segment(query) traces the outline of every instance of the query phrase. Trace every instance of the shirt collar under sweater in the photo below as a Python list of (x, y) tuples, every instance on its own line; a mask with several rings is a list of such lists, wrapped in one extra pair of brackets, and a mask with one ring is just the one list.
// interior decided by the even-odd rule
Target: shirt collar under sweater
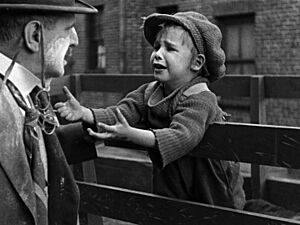
[(167, 102), (172, 99), (177, 95), (181, 94), (190, 87), (197, 83), (199, 83), (204, 82), (209, 83), (208, 79), (200, 76), (198, 76), (194, 78), (194, 79), (187, 83), (176, 89), (167, 96), (164, 96), (164, 88), (162, 83), (160, 82), (156, 82), (154, 85), (153, 93), (151, 94), (147, 103), (149, 107), (154, 107), (164, 103)]

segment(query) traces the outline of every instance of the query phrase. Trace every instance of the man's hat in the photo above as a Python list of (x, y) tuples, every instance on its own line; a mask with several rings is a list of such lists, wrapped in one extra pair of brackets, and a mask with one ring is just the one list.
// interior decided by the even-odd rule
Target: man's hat
[(53, 12), (60, 12), (81, 14), (92, 13), (97, 13), (97, 9), (87, 3), (84, 2), (80, 0), (0, 0), (0, 10), (14, 11), (19, 10), (33, 11), (34, 12), (38, 11)]

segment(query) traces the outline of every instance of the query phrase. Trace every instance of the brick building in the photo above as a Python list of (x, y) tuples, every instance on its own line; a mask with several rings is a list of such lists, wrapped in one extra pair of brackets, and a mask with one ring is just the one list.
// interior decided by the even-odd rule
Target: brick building
[[(141, 18), (154, 12), (167, 13), (174, 13), (178, 11), (194, 10), (202, 13), (219, 26), (223, 33), (223, 47), (226, 53), (228, 74), (245, 74), (300, 75), (300, 0), (180, 0), (99, 0), (87, 1), (99, 9), (99, 14), (92, 16), (79, 15), (77, 19), (77, 28), (80, 41), (79, 47), (74, 50), (74, 62), (71, 71), (78, 73), (151, 73), (148, 61), (151, 48), (145, 40), (141, 28), (142, 22)], [(294, 100), (267, 100), (267, 123), (274, 124), (300, 126), (300, 103)], [(248, 105), (245, 101), (235, 100), (224, 105), (227, 111), (233, 114), (233, 121), (249, 122)]]

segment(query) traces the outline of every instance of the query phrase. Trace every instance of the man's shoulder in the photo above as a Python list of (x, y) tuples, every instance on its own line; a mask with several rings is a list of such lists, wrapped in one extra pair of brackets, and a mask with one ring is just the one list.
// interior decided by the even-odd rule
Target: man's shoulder
[(22, 120), (22, 116), (18, 106), (10, 92), (7, 88), (6, 86), (2, 86), (3, 83), (1, 79), (0, 80), (0, 109), (1, 113), (0, 120), (0, 126), (3, 128), (4, 123), (12, 123), (13, 121)]

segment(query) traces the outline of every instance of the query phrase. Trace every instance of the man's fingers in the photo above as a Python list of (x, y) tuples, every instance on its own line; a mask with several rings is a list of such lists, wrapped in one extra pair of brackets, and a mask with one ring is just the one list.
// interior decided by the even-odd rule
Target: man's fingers
[(63, 89), (63, 91), (65, 95), (67, 98), (68, 99), (74, 99), (75, 98), (66, 86), (64, 86)]

